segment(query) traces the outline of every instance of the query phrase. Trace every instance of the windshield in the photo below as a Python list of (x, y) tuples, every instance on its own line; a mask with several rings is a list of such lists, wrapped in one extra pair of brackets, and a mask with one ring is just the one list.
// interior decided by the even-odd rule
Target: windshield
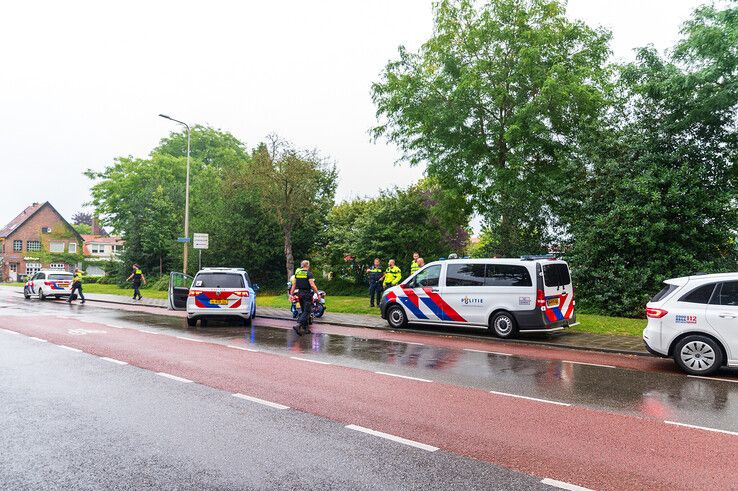
[(543, 266), (543, 270), (545, 285), (549, 287), (559, 287), (569, 285), (571, 281), (568, 266), (563, 263), (555, 263), (553, 264), (547, 264)]
[(228, 273), (202, 273), (197, 275), (194, 282), (194, 287), (209, 288), (243, 288), (244, 284), (242, 276), (240, 274)]
[(65, 280), (70, 281), (74, 278), (72, 274), (50, 274), (49, 277), (50, 280), (64, 281)]

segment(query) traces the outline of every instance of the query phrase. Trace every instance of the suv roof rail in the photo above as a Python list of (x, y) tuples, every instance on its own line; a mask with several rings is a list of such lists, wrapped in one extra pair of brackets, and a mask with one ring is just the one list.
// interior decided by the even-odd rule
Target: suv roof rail
[(557, 258), (555, 254), (545, 254), (541, 255), (524, 255), (520, 257), (520, 260), (524, 261), (528, 261), (544, 259), (555, 259)]
[(206, 267), (201, 269), (203, 270), (201, 271), (244, 271), (244, 268), (240, 268), (222, 267)]

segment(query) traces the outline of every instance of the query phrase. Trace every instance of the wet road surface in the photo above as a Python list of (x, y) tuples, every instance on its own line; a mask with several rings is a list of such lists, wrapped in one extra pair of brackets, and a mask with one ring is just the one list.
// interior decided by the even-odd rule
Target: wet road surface
[[(544, 477), (552, 475), (601, 488), (615, 487), (615, 482), (654, 485), (688, 483), (678, 478), (680, 452), (698, 442), (701, 446), (720, 442), (719, 456), (706, 450), (698, 476), (719, 482), (738, 482), (734, 467), (720, 470), (721, 452), (736, 457), (738, 436), (679, 427), (665, 421), (738, 432), (738, 380), (734, 371), (721, 372), (720, 380), (691, 379), (673, 370), (669, 361), (540, 349), (521, 356), (522, 349), (491, 343), (484, 344), (419, 335), (397, 335), (346, 329), (299, 337), (289, 330), (290, 322), (258, 321), (252, 329), (225, 327), (186, 330), (181, 318), (140, 312), (36, 302), (0, 296), (0, 326), (101, 355), (114, 354), (140, 367), (183, 374), (212, 387), (234, 390), (244, 385), (264, 397), (334, 420), (343, 420), (345, 412), (354, 413), (367, 424), (412, 436), (420, 435), (446, 449)], [(637, 446), (647, 444), (646, 454), (661, 447), (662, 455), (649, 455), (663, 467), (653, 476)], [(556, 452), (551, 447), (564, 444), (580, 446), (576, 453)], [(600, 454), (602, 469), (581, 470), (593, 466), (592, 454)], [(327, 410), (326, 405), (343, 406), (344, 412)], [(665, 471), (673, 466), (677, 475), (667, 479)], [(509, 413), (507, 425), (499, 415)], [(681, 441), (685, 449), (671, 447)], [(389, 410), (393, 414), (372, 418)], [(262, 352), (248, 355), (243, 349)], [(245, 379), (240, 370), (250, 370)], [(392, 420), (404, 404), (399, 418)], [(529, 441), (534, 433), (539, 442)], [(548, 456), (540, 463), (539, 454)]]

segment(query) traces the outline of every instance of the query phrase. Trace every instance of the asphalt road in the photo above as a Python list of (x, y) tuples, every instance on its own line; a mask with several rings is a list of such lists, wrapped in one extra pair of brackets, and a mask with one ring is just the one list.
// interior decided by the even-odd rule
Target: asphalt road
[[(259, 320), (251, 330), (226, 326), (187, 330), (177, 315), (156, 315), (147, 309), (117, 309), (22, 300), (0, 290), (0, 411), (11, 416), (0, 422), (0, 442), (12, 451), (0, 455), (0, 487), (68, 487), (348, 488), (533, 488), (546, 477), (595, 489), (686, 488), (694, 486), (729, 488), (738, 482), (738, 379), (734, 370), (721, 373), (720, 380), (695, 379), (676, 372), (668, 360), (529, 347), (449, 337), (321, 326), (321, 333), (297, 338), (285, 322)], [(411, 440), (400, 443), (350, 428), (357, 426)], [(290, 408), (281, 409), (233, 396), (234, 392)], [(157, 374), (163, 373), (195, 382), (184, 382)], [(127, 362), (122, 366), (99, 357)]]

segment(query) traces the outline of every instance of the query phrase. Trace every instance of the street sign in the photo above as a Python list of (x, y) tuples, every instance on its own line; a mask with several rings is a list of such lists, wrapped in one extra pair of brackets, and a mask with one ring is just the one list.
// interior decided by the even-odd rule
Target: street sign
[(209, 234), (201, 233), (193, 233), (193, 249), (208, 249), (209, 243)]
[(177, 237), (177, 242), (182, 243), (188, 243), (191, 241), (189, 237), (179, 237), (178, 239)]

